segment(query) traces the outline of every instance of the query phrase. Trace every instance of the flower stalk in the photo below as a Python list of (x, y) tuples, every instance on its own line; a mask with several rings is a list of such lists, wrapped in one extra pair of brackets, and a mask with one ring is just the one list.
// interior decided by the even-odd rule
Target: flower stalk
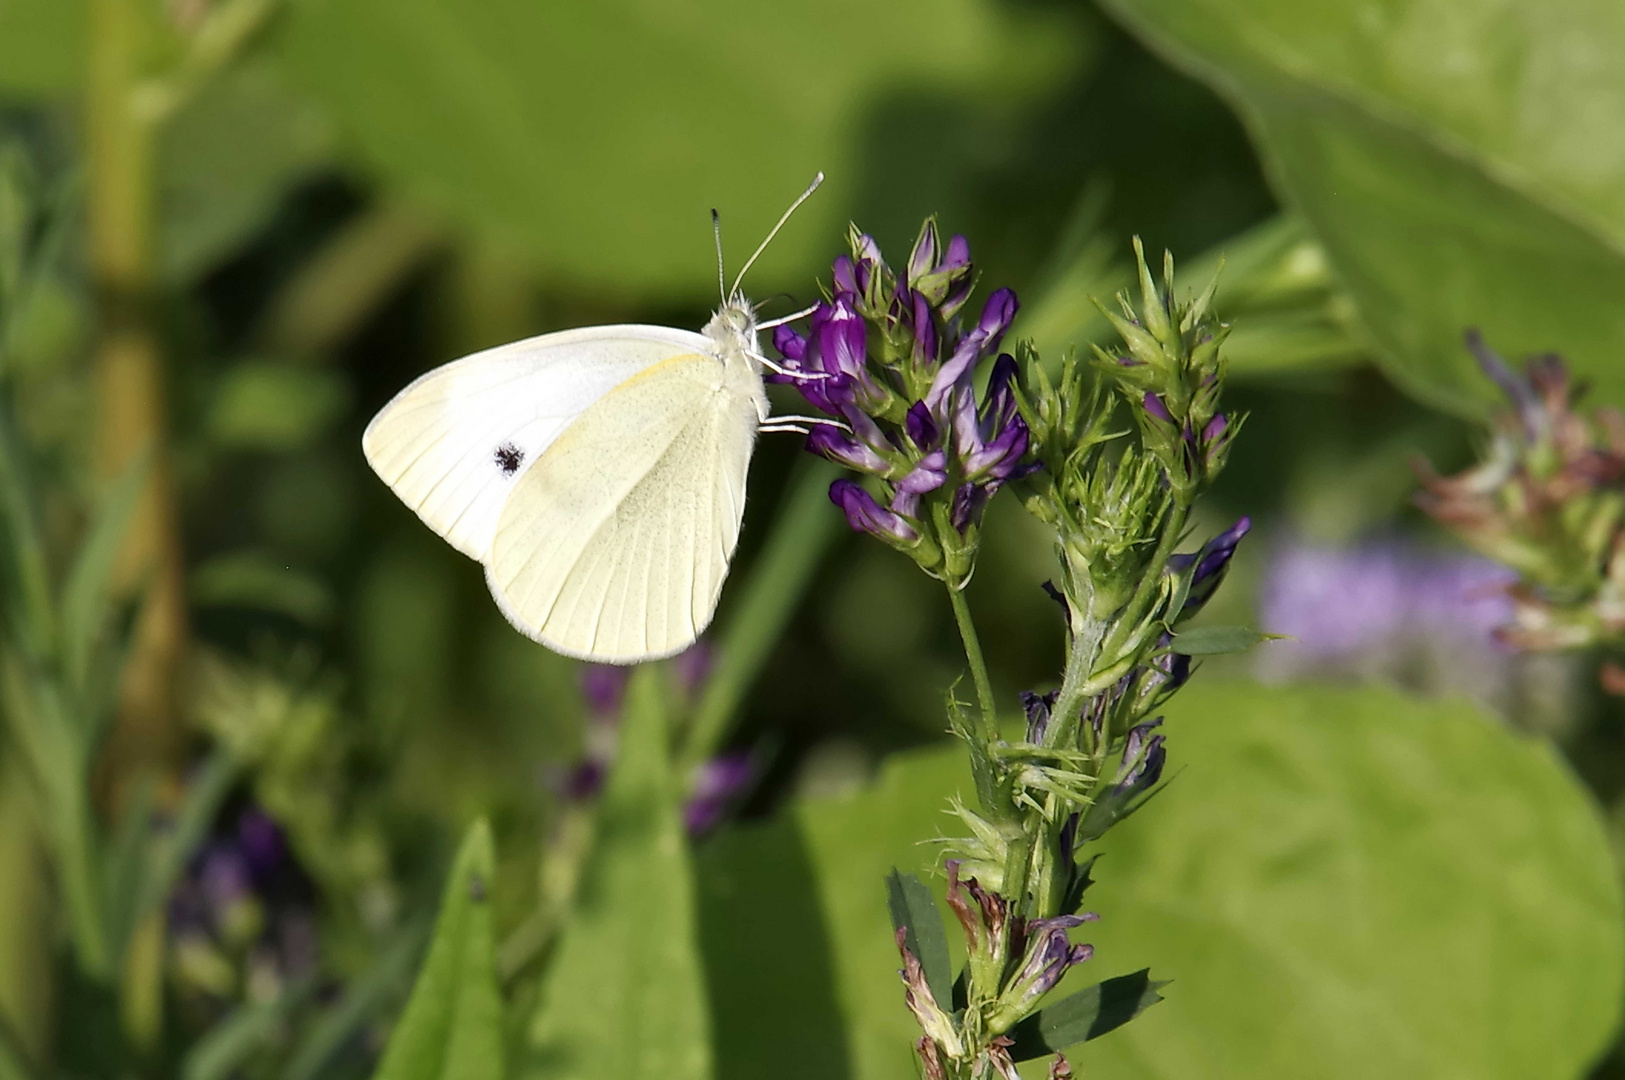
[[(1213, 595), (1248, 524), (1246, 518), (1196, 551), (1180, 554), (1193, 507), (1222, 469), (1242, 418), (1220, 410), (1226, 328), (1209, 311), (1214, 285), (1186, 303), (1176, 299), (1171, 258), (1156, 281), (1137, 242), (1139, 303), (1119, 296), (1120, 313), (1106, 312), (1123, 345), (1047, 366), (1026, 343), (1000, 351), (1019, 302), (1007, 288), (990, 293), (973, 322), (967, 312), (975, 275), (965, 239), (941, 240), (934, 221), (926, 222), (901, 274), (889, 268), (872, 238), (854, 229), (805, 331), (782, 325), (774, 336), (788, 382), (834, 422), (813, 429), (807, 448), (856, 474), (835, 480), (829, 495), (852, 526), (905, 554), (946, 587), (978, 701), (975, 722), (951, 692), (947, 717), (969, 752), (979, 806), (951, 805), (967, 835), (947, 842), (947, 899), (965, 937), (968, 961), (953, 1003), (938, 1000), (910, 941), (910, 919), (934, 918), (934, 911), (896, 914), (906, 1001), (924, 1033), (916, 1046), (928, 1080), (1013, 1080), (1024, 1031), (1068, 972), (1093, 957), (1092, 947), (1070, 936), (1097, 915), (1081, 911), (1091, 866), (1082, 849), (1151, 798), (1164, 772), (1167, 741), (1155, 711), (1190, 678), (1190, 658), (1177, 650), (1179, 629)], [(1025, 731), (1005, 731), (963, 589), (974, 571), (983, 518), (993, 497), (1007, 485), (1054, 535), (1056, 579), (1043, 585), (1062, 610), (1066, 660), (1058, 688), (1021, 694)], [(1070, 1066), (1058, 1056), (1051, 1073), (1070, 1076)], [(1126, 411), (1135, 435), (1119, 429)]]

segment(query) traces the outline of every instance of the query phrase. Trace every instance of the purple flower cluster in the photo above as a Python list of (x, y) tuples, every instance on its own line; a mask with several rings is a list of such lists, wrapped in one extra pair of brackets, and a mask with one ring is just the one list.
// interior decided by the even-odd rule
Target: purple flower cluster
[[(985, 503), (1000, 487), (1038, 467), (1027, 462), (1030, 435), (1015, 402), (1016, 362), (997, 350), (1019, 307), (1014, 292), (1002, 288), (989, 296), (976, 323), (966, 326), (960, 318), (975, 279), (968, 244), (956, 235), (942, 249), (934, 223), (928, 221), (912, 252), (905, 275), (899, 280), (870, 236), (853, 232), (851, 256), (840, 256), (833, 265), (831, 297), (815, 307), (805, 334), (787, 325), (775, 330), (774, 343), (789, 374), (769, 374), (769, 380), (793, 383), (811, 405), (841, 422), (817, 426), (808, 439), (808, 449), (880, 482), (881, 498), (853, 479), (836, 480), (829, 494), (855, 530), (871, 533), (932, 563), (934, 546), (926, 541), (945, 523), (963, 537), (978, 525)], [(974, 377), (980, 363), (996, 356), (983, 394), (978, 399)]]

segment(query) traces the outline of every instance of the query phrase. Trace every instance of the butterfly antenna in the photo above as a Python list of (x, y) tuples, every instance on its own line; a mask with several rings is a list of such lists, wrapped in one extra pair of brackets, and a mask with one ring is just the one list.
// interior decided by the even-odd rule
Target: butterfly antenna
[(820, 170), (807, 188), (789, 207), (744, 265), (736, 278), (732, 291), (737, 293), (744, 276), (796, 210), (808, 199), (824, 180), (824, 174)]
[(719, 291), (722, 303), (726, 305), (728, 298), (725, 283), (723, 252), (720, 235), (720, 217), (716, 208), (712, 208), (711, 213), (717, 260)]

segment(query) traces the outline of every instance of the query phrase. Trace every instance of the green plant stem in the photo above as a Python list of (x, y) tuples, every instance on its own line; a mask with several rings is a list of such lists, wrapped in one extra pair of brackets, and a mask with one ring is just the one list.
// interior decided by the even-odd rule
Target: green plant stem
[(982, 721), (982, 737), (989, 744), (996, 742), (1000, 736), (997, 721), (993, 692), (976, 631), (962, 590), (953, 588), (950, 584), (948, 592), (977, 695)]
[(785, 505), (756, 564), (719, 644), (717, 661), (696, 707), (677, 763), (679, 780), (718, 751), (729, 734), (738, 710), (800, 601), (821, 558), (839, 529), (839, 516), (828, 503), (826, 491), (838, 471), (830, 462), (804, 462), (785, 500)]
[[(1086, 700), (1105, 688), (1101, 683), (1114, 681), (1122, 674), (1115, 669), (1126, 637), (1138, 628), (1162, 585), (1163, 570), (1179, 542), (1189, 511), (1189, 503), (1179, 503), (1171, 507), (1156, 549), (1128, 602), (1109, 620), (1086, 620), (1083, 631), (1073, 633), (1068, 650), (1067, 664), (1061, 687), (1051, 713), (1057, 719), (1045, 744), (1052, 746), (1071, 746), (1082, 728), (1082, 708)], [(1093, 730), (1083, 731), (1088, 752), (1099, 752), (1104, 749), (1093, 745)], [(1102, 670), (1102, 657), (1109, 666)]]
[(156, 229), (156, 129), (138, 113), (137, 98), (147, 60), (149, 0), (90, 0), (88, 7), (88, 56), (84, 133), (89, 182), (87, 200), (88, 265), (95, 283), (100, 325), (96, 351), (97, 443), (95, 456), (99, 474), (109, 481), (123, 473), (135, 456), (151, 448), (153, 463), (123, 539), (115, 573), (117, 589), (146, 588), (120, 687), (120, 709), (109, 758), (120, 765), (110, 778), (114, 804), (129, 777), (145, 772), (170, 773), (180, 750), (181, 733), (174, 717), (175, 676), (186, 633), (183, 572), (173, 481), (167, 456), (168, 427), (163, 358), (154, 313)]

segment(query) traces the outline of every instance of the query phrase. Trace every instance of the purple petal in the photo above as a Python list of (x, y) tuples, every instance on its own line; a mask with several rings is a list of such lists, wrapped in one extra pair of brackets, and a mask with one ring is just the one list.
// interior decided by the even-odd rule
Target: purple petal
[(829, 492), (830, 500), (841, 508), (851, 528), (893, 541), (912, 542), (918, 539), (918, 533), (899, 515), (880, 506), (868, 492), (854, 481), (844, 478), (834, 481)]
[(832, 268), (832, 283), (834, 291), (852, 294), (859, 294), (863, 292), (857, 280), (855, 264), (848, 255), (840, 255), (834, 261)]
[(1014, 291), (1008, 288), (1001, 288), (990, 295), (984, 306), (977, 330), (985, 337), (987, 350), (991, 351), (997, 348), (999, 340), (1012, 323), (1019, 306), (1019, 301)]
[(867, 445), (832, 426), (820, 424), (813, 427), (807, 438), (806, 445), (809, 452), (822, 455), (855, 471), (883, 475), (890, 471), (891, 464)]
[(905, 432), (910, 440), (920, 449), (927, 449), (937, 446), (941, 437), (941, 431), (926, 404), (921, 401), (913, 404), (909, 409), (905, 417)]
[(918, 508), (921, 496), (939, 488), (945, 483), (947, 475), (946, 468), (947, 459), (945, 450), (939, 448), (922, 458), (896, 485), (896, 492), (890, 504), (893, 511), (911, 517), (919, 517)]
[(1154, 393), (1148, 392), (1144, 395), (1143, 404), (1146, 412), (1152, 416), (1166, 423), (1173, 423), (1173, 419), (1160, 397)]
[(788, 361), (799, 364), (804, 358), (808, 340), (792, 326), (787, 324), (774, 328), (773, 341), (775, 349)]
[(937, 262), (939, 243), (937, 231), (933, 221), (928, 220), (923, 228), (909, 259), (907, 270), (907, 279), (910, 286), (934, 270)]

